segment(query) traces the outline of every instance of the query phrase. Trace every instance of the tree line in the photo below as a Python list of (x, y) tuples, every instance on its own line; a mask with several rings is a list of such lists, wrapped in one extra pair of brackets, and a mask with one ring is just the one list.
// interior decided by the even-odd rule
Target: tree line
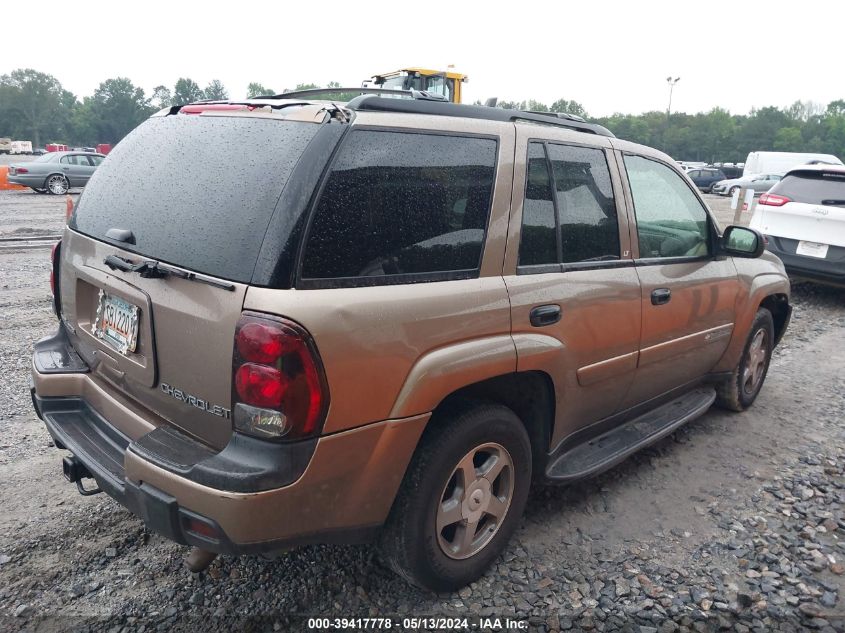
[[(620, 113), (591, 119), (583, 105), (576, 101), (560, 99), (550, 105), (534, 100), (498, 102), (497, 107), (576, 114), (607, 127), (618, 137), (657, 148), (678, 159), (711, 162), (742, 162), (750, 151), (795, 151), (828, 153), (845, 157), (845, 100), (837, 100), (825, 105), (799, 101), (785, 108), (771, 106), (753, 110), (748, 114), (733, 114), (721, 108), (695, 114), (652, 111), (637, 115)], [(38, 148), (48, 142), (62, 142), (72, 145), (92, 145), (96, 143), (115, 143), (158, 109), (205, 99), (228, 99), (230, 94), (221, 81), (213, 80), (204, 88), (190, 78), (180, 78), (173, 87), (159, 85), (148, 95), (128, 78), (120, 77), (103, 81), (92, 95), (81, 99), (63, 87), (54, 76), (31, 69), (18, 69), (0, 77), (0, 136), (32, 141)], [(274, 90), (256, 81), (248, 85), (246, 98), (276, 94)], [(347, 100), (355, 95), (340, 92), (326, 96), (339, 100)], [(317, 88), (317, 84), (298, 84), (294, 90)], [(326, 87), (339, 88), (340, 84), (331, 81)]]
[[(48, 142), (60, 142), (72, 145), (92, 145), (98, 143), (116, 143), (153, 113), (164, 108), (206, 99), (227, 99), (230, 95), (222, 82), (214, 79), (204, 88), (190, 78), (179, 78), (173, 88), (163, 85), (156, 86), (150, 95), (126, 77), (112, 78), (102, 82), (91, 96), (80, 98), (64, 88), (54, 76), (31, 69), (18, 69), (0, 76), (0, 137), (11, 137), (18, 140), (31, 140), (37, 148)], [(275, 94), (273, 89), (254, 82), (249, 84), (247, 97)], [(298, 88), (317, 86), (303, 85)]]
[(562, 112), (576, 114), (606, 127), (618, 137), (659, 149), (679, 160), (711, 162), (743, 162), (750, 151), (816, 152), (845, 157), (845, 100), (835, 100), (824, 106), (811, 102), (798, 101), (786, 108), (768, 107), (757, 109), (746, 115), (738, 115), (721, 108), (714, 108), (708, 112), (693, 114), (653, 111), (635, 115), (616, 113), (611, 116), (590, 118), (584, 107), (578, 102), (561, 99), (549, 106), (534, 100), (515, 102), (499, 102), (496, 106), (524, 110)]

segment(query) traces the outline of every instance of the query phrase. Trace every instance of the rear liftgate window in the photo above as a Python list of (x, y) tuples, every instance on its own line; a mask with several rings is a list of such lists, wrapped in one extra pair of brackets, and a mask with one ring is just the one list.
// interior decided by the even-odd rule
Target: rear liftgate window
[[(243, 283), (249, 282), (273, 211), (293, 168), (320, 126), (315, 124), (248, 117), (190, 116), (174, 115), (149, 119), (121, 141), (94, 174), (81, 197), (71, 227), (94, 238), (113, 243), (130, 251), (199, 272)], [(131, 230), (135, 244), (115, 242), (105, 237), (111, 228)]]
[(495, 171), (497, 143), (494, 139), (432, 134), (366, 130), (356, 130), (339, 152), (316, 208), (304, 255), (300, 287), (377, 285), (474, 277), (478, 275), (490, 208)]
[(832, 206), (845, 206), (845, 173), (839, 172), (821, 172), (805, 171), (788, 175), (769, 192), (786, 197), (796, 202), (819, 205)]

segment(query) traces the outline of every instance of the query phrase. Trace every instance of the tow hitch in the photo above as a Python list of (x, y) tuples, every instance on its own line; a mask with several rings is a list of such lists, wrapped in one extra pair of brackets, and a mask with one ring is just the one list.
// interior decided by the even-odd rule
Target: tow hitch
[(103, 491), (98, 487), (91, 489), (85, 489), (82, 484), (82, 478), (93, 478), (91, 474), (88, 470), (74, 455), (63, 457), (63, 465), (62, 463), (64, 477), (71, 483), (75, 483), (80, 494), (84, 496), (90, 496)]

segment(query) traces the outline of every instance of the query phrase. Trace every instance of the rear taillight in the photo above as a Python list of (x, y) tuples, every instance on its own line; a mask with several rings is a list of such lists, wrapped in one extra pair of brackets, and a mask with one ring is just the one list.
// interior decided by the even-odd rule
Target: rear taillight
[(793, 202), (790, 198), (783, 196), (775, 194), (764, 193), (760, 198), (758, 204), (779, 207), (785, 205), (786, 203)]
[(238, 398), (245, 403), (261, 407), (277, 409), (281, 407), (283, 398), (287, 390), (288, 382), (285, 375), (276, 368), (252, 363), (245, 363), (238, 368), (235, 374), (235, 385)]
[(50, 287), (53, 298), (53, 312), (59, 317), (61, 310), (61, 301), (59, 281), (60, 269), (61, 243), (61, 239), (53, 245), (51, 253)]
[(13, 174), (17, 175), (18, 174), (22, 174), (29, 173), (28, 169), (27, 169), (23, 167), (16, 167), (18, 168), (14, 168), (14, 170)]
[(319, 433), (328, 407), (328, 391), (324, 373), (316, 348), (309, 334), (297, 324), (286, 320), (253, 313), (244, 313), (236, 326), (233, 356), (233, 417), (235, 430), (264, 439), (291, 440), (311, 437)]

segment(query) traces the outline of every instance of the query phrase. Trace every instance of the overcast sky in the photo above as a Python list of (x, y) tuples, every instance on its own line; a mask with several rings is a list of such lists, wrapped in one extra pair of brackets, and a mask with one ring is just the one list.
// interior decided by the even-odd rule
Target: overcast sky
[(332, 80), (355, 86), (370, 75), (408, 66), (443, 68), (450, 64), (469, 75), (464, 102), (496, 96), (506, 100), (537, 99), (548, 104), (559, 98), (578, 100), (593, 116), (667, 109), (667, 75), (682, 77), (674, 91), (672, 111), (698, 112), (721, 106), (737, 114), (768, 105), (784, 106), (800, 99), (822, 103), (845, 98), (845, 84), (841, 52), (845, 1), (786, 2), (736, 1), (732, 3), (636, 0), (624, 2), (472, 2), (429, 0), (422, 2), (315, 1), (307, 2), (195, 2), (187, 0), (128, 2), (97, 0), (74, 2), (42, 0), (36, 3), (3, 1), (0, 46), (0, 75), (23, 66), (50, 73), (78, 97), (91, 94), (102, 80), (123, 75), (150, 93), (160, 83), (171, 88), (179, 77), (189, 76), (203, 87), (212, 79), (221, 79), (232, 97), (243, 97), (252, 80), (279, 91), (307, 81), (323, 85)]

